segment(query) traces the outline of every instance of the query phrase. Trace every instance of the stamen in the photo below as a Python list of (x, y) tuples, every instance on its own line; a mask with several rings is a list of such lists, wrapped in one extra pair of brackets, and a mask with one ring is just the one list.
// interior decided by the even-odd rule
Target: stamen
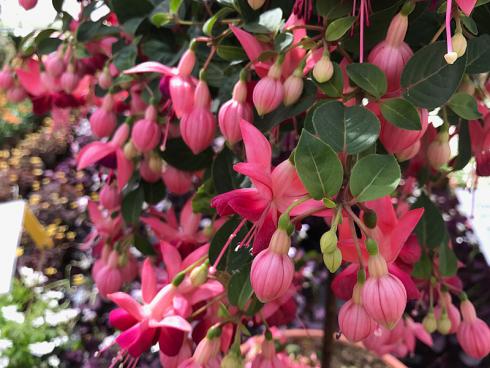
[(452, 9), (452, 0), (448, 0), (447, 3), (446, 16), (445, 21), (446, 25), (446, 29), (447, 49), (447, 53), (449, 53), (453, 52), (452, 43), (451, 29)]
[(239, 224), (232, 234), (229, 236), (227, 241), (221, 250), (217, 258), (212, 266), (212, 269), (214, 269), (214, 271), (222, 258), (231, 242), (236, 236), (238, 232), (239, 232), (246, 222), (246, 219), (243, 219)]
[(360, 38), (359, 53), (360, 53), (359, 57), (360, 63), (363, 63), (364, 59), (364, 32), (365, 12), (366, 8), (365, 6), (366, 0), (361, 0), (360, 9)]

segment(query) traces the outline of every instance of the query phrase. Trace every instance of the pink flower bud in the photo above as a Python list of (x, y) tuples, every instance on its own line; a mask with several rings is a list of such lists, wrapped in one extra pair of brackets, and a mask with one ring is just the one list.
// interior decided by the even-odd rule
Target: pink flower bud
[(341, 331), (350, 341), (355, 342), (361, 341), (363, 340), (373, 333), (377, 326), (377, 325), (371, 318), (366, 311), (361, 301), (361, 293), (362, 287), (358, 282), (354, 287), (352, 299), (346, 302), (340, 309), (338, 317), (339, 326)]
[(62, 75), (60, 79), (60, 83), (63, 90), (67, 93), (71, 93), (75, 90), (78, 85), (79, 81), (80, 80), (78, 76), (73, 70), (73, 68), (68, 67), (67, 71), (65, 71)]
[(116, 115), (113, 111), (113, 98), (111, 94), (107, 94), (103, 100), (102, 106), (99, 108), (91, 115), (89, 120), (92, 132), (96, 137), (101, 138), (109, 136), (113, 133), (117, 123), (117, 119)]
[(29, 10), (33, 8), (37, 5), (37, 1), (39, 0), (19, 0), (19, 5), (23, 7), (25, 10)]
[(129, 128), (128, 124), (122, 124), (116, 131), (111, 141), (111, 143), (119, 147), (122, 147), (127, 140), (129, 136)]
[(448, 333), (456, 333), (458, 329), (461, 322), (461, 316), (459, 311), (457, 307), (452, 303), (450, 294), (447, 292), (441, 292), (439, 304), (434, 310), (435, 317), (436, 317), (438, 321), (441, 317), (443, 309), (445, 308), (448, 317), (451, 323), (451, 327)]
[(288, 254), (291, 242), (290, 238), (286, 231), (281, 229), (277, 229), (272, 237), (268, 248), (261, 251), (254, 259), (252, 264), (250, 277), (252, 287), (258, 299), (265, 303), (278, 298), (285, 294), (292, 282), (294, 274), (294, 265)]
[(131, 114), (137, 114), (141, 113), (146, 110), (147, 106), (146, 102), (142, 99), (141, 94), (141, 87), (138, 85), (134, 85), (136, 86), (131, 87), (130, 94), (131, 95), (130, 108)]
[(249, 5), (253, 10), (257, 10), (263, 6), (265, 2), (265, 0), (247, 0)]
[(112, 85), (112, 77), (110, 73), (108, 68), (104, 68), (104, 69), (99, 75), (98, 79), (98, 83), (100, 87), (106, 90), (110, 88)]
[(100, 270), (96, 275), (95, 282), (100, 293), (102, 297), (106, 298), (108, 294), (110, 294), (120, 290), (123, 282), (122, 276), (120, 271), (118, 268), (118, 260), (119, 256), (116, 251), (112, 251), (109, 257), (106, 265), (100, 269)]
[(211, 145), (215, 136), (216, 124), (214, 115), (209, 111), (210, 105), (210, 94), (207, 84), (201, 80), (197, 85), (194, 95), (194, 106), (191, 112), (182, 118), (180, 124), (180, 129), (181, 135), (184, 141), (194, 154), (198, 154)]
[(105, 184), (100, 192), (99, 198), (102, 206), (108, 210), (112, 211), (118, 209), (120, 205), (121, 201), (121, 194), (115, 185)]
[(8, 68), (4, 68), (0, 73), (0, 89), (4, 90), (8, 90), (14, 86), (14, 78), (12, 73)]
[(397, 159), (401, 162), (409, 160), (414, 157), (416, 156), (420, 149), (421, 145), (420, 140), (417, 140), (416, 142), (407, 148), (404, 149), (396, 153), (396, 155)]
[(252, 360), (251, 368), (277, 368), (285, 366), (280, 360), (277, 355), (275, 348), (274, 341), (270, 340), (266, 337), (262, 343), (261, 349), (261, 353), (256, 355), (253, 361)]
[(19, 85), (18, 85), (8, 90), (6, 96), (9, 102), (14, 103), (19, 103), (23, 101), (23, 100), (27, 98), (27, 94), (25, 90)]
[(159, 144), (161, 135), (160, 128), (156, 122), (156, 110), (154, 106), (149, 106), (145, 113), (145, 118), (138, 121), (134, 124), (131, 135), (131, 139), (133, 143), (137, 150), (143, 153), (146, 153), (152, 150)]
[(196, 56), (194, 51), (190, 48), (183, 54), (183, 55), (179, 62), (178, 66), (177, 67), (179, 76), (180, 75), (186, 77), (190, 75), (191, 74), (196, 62)]
[(407, 302), (407, 295), (406, 290), (402, 282), (395, 276), (388, 272), (386, 262), (380, 254), (369, 257), (368, 264), (369, 276), (363, 287), (362, 294), (362, 300), (364, 308), (371, 318), (386, 328), (391, 329), (395, 326), (402, 316)]
[(333, 64), (328, 55), (323, 55), (320, 59), (315, 65), (312, 72), (314, 78), (317, 82), (322, 83), (328, 82), (332, 77), (334, 72), (334, 68)]
[(192, 187), (192, 180), (193, 174), (189, 172), (182, 171), (175, 168), (173, 166), (167, 165), (164, 172), (162, 174), (162, 178), (169, 192), (178, 195), (182, 195), (190, 191)]
[(56, 78), (60, 77), (65, 70), (65, 64), (63, 60), (60, 56), (58, 52), (54, 52), (47, 56), (45, 63), (44, 61), (44, 63), (46, 70), (46, 71), (51, 77)]
[(101, 257), (94, 262), (91, 273), (93, 279), (95, 280), (100, 270), (106, 265), (111, 251), (109, 247), (110, 246), (104, 245), (102, 252)]
[(270, 68), (267, 76), (259, 81), (256, 85), (253, 91), (253, 102), (258, 113), (261, 116), (273, 111), (280, 105), (284, 97), (284, 87), (280, 80), (281, 74), (281, 66), (276, 63)]
[(457, 332), (457, 338), (459, 343), (465, 352), (468, 355), (476, 359), (482, 359), (490, 353), (490, 330), (488, 326), (484, 321), (477, 317), (475, 309), (472, 303), (468, 300), (463, 300), (460, 305), (461, 314), (463, 319)]
[(216, 337), (210, 338), (206, 336), (205, 338), (200, 341), (195, 350), (193, 356), (193, 360), (197, 365), (202, 366), (207, 366), (207, 364), (219, 354), (220, 348), (220, 338)]
[(304, 83), (302, 76), (297, 75), (296, 70), (293, 74), (288, 77), (284, 83), (284, 98), (283, 102), (285, 106), (290, 106), (297, 102), (301, 95), (303, 91)]
[(439, 133), (435, 140), (431, 142), (427, 148), (427, 158), (430, 164), (433, 169), (438, 170), (444, 165), (448, 163), (450, 159), (451, 153), (450, 147), (448, 141), (448, 133)]
[(172, 77), (169, 83), (169, 91), (172, 102), (172, 105), (176, 116), (180, 118), (189, 113), (192, 109), (194, 103), (193, 99), (188, 97), (194, 95), (194, 86), (190, 77), (174, 76), (176, 77)]
[(159, 356), (162, 367), (175, 368), (179, 368), (181, 363), (182, 363), (191, 357), (192, 351), (189, 341), (184, 341), (177, 355), (171, 356), (165, 355), (161, 350)]
[(240, 121), (243, 119), (250, 122), (253, 120), (253, 114), (252, 107), (246, 102), (247, 92), (246, 82), (239, 80), (234, 87), (232, 99), (223, 104), (219, 110), (218, 119), (220, 130), (227, 141), (232, 145), (241, 140)]
[(147, 182), (151, 183), (155, 183), (161, 179), (161, 173), (162, 172), (153, 170), (150, 166), (149, 160), (143, 160), (140, 164), (140, 174), (143, 179)]
[(123, 267), (119, 267), (121, 274), (123, 283), (129, 283), (135, 279), (138, 275), (139, 271), (138, 263), (137, 261), (132, 254), (131, 255), (128, 250), (128, 254), (124, 256), (126, 258), (125, 262), (126, 263), (121, 266)]
[(40, 79), (43, 85), (51, 92), (57, 92), (61, 90), (61, 86), (60, 79), (52, 76), (46, 72), (41, 72), (40, 77)]

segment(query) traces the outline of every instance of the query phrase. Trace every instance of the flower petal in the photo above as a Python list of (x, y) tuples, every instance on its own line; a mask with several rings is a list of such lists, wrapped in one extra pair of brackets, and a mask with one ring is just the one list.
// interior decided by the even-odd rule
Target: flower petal
[(149, 62), (144, 62), (124, 71), (124, 74), (150, 73), (152, 72), (166, 75), (171, 76), (177, 74), (176, 68), (172, 68), (160, 63), (152, 61), (147, 61)]
[(172, 245), (165, 241), (160, 241), (160, 247), (164, 264), (170, 280), (174, 278), (181, 269), (181, 263), (182, 261), (179, 252), (176, 247)]
[(144, 318), (144, 314), (141, 305), (136, 301), (132, 297), (126, 293), (122, 292), (117, 292), (108, 295), (108, 298), (113, 302), (126, 311), (132, 316), (136, 319), (140, 321)]
[(114, 152), (115, 148), (111, 145), (106, 143), (100, 142), (92, 142), (81, 149), (78, 155), (77, 160), (77, 170), (82, 170), (95, 163), (105, 157)]
[(155, 270), (152, 262), (150, 258), (146, 258), (143, 264), (141, 275), (141, 284), (142, 298), (145, 303), (150, 303), (155, 296), (157, 292), (157, 278)]
[(246, 152), (247, 162), (256, 164), (262, 166), (263, 170), (270, 173), (271, 167), (271, 156), (272, 158), (271, 146), (269, 142), (263, 134), (255, 127), (250, 123), (242, 119), (240, 122), (240, 128)]

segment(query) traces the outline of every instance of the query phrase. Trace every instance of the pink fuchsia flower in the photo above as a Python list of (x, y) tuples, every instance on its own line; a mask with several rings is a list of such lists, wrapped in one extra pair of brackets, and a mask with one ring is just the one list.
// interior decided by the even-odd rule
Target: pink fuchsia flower
[(155, 106), (149, 105), (146, 110), (144, 119), (138, 120), (134, 125), (132, 129), (131, 136), (131, 140), (137, 150), (143, 153), (146, 153), (152, 150), (159, 144), (161, 135), (160, 133), (160, 129), (156, 121), (157, 113)]
[(169, 368), (179, 368), (182, 363), (187, 360), (192, 356), (191, 342), (187, 338), (183, 344), (177, 355), (171, 356), (167, 355), (161, 351), (159, 353), (160, 362), (162, 367)]
[(141, 176), (146, 182), (151, 183), (155, 183), (161, 180), (161, 173), (162, 167), (161, 162), (158, 166), (158, 164), (153, 164), (152, 166), (152, 158), (150, 157), (145, 157), (140, 163), (139, 171)]
[(13, 87), (15, 81), (12, 72), (8, 66), (5, 66), (0, 73), (0, 89), (4, 90), (5, 91)]
[(281, 81), (281, 66), (282, 60), (278, 60), (269, 70), (267, 76), (261, 79), (254, 88), (253, 93), (253, 101), (257, 111), (260, 116), (264, 115), (273, 111), (280, 105), (284, 98), (284, 87)]
[(290, 237), (286, 231), (279, 228), (273, 234), (268, 248), (261, 251), (254, 259), (251, 267), (250, 278), (252, 287), (258, 299), (265, 303), (277, 299), (287, 292), (292, 282), (294, 274), (294, 265), (288, 254), (291, 243)]
[(103, 70), (99, 75), (97, 81), (100, 87), (107, 90), (108, 89), (112, 86), (112, 81), (113, 83), (111, 72), (110, 74), (109, 68), (105, 67)]
[(184, 141), (194, 154), (198, 154), (210, 146), (213, 141), (215, 135), (216, 125), (215, 117), (210, 110), (210, 105), (211, 101), (209, 89), (205, 81), (200, 80), (197, 85), (194, 94), (194, 104), (190, 112), (182, 117), (180, 124), (180, 129), (181, 135)]
[(66, 71), (61, 75), (60, 82), (61, 87), (65, 92), (69, 94), (73, 92), (77, 87), (79, 82), (80, 82), (80, 78), (77, 73), (75, 73), (74, 67), (73, 65), (69, 65)]
[(114, 102), (112, 94), (106, 94), (103, 99), (102, 106), (99, 108), (91, 115), (89, 120), (92, 132), (96, 137), (101, 138), (110, 136), (113, 133), (117, 123), (117, 117), (114, 111)]
[(426, 345), (432, 348), (433, 342), (432, 337), (425, 329), (421, 323), (414, 322), (410, 317), (408, 317), (398, 323), (404, 323), (403, 344), (407, 348), (408, 353), (412, 354), (415, 352), (416, 340), (417, 339), (424, 343)]
[(39, 0), (19, 0), (19, 5), (23, 7), (25, 10), (29, 10), (33, 8), (37, 5), (37, 1)]
[(87, 209), (90, 221), (93, 225), (92, 231), (87, 238), (85, 245), (86, 248), (90, 247), (94, 242), (95, 239), (99, 238), (106, 242), (110, 242), (117, 238), (121, 235), (122, 223), (122, 217), (119, 215), (114, 218), (111, 217), (109, 213), (100, 210), (96, 202), (92, 201), (88, 201)]
[(122, 197), (121, 194), (114, 185), (108, 182), (109, 183), (104, 184), (99, 194), (99, 199), (102, 206), (106, 209), (112, 211), (118, 209), (120, 206)]
[(194, 174), (190, 172), (179, 170), (170, 165), (166, 165), (166, 166), (162, 173), (162, 179), (166, 186), (168, 191), (174, 194), (178, 195), (182, 195), (187, 193), (191, 190), (193, 182), (193, 178)]
[(457, 338), (459, 343), (465, 352), (468, 355), (476, 359), (482, 359), (490, 353), (490, 330), (488, 326), (484, 321), (477, 317), (475, 309), (472, 303), (468, 299), (461, 301), (460, 308), (462, 317), (462, 321), (457, 332)]
[(263, 307), (260, 314), (255, 316), (255, 322), (261, 324), (265, 322), (270, 326), (274, 326), (285, 325), (291, 322), (295, 319), (297, 310), (297, 303), (295, 299), (295, 296), (297, 292), (297, 288), (292, 283), (289, 288), (282, 296), (267, 303)]
[(133, 171), (133, 163), (125, 157), (122, 147), (128, 138), (129, 134), (129, 126), (126, 124), (122, 124), (116, 131), (111, 141), (107, 142), (92, 142), (82, 148), (77, 157), (77, 169), (81, 170), (94, 164), (101, 160), (108, 158), (113, 160), (115, 155), (117, 171), (117, 179), (118, 189), (122, 190), (131, 176)]
[(470, 15), (473, 10), (475, 6), (477, 1), (475, 0), (456, 0), (456, 2), (460, 9), (464, 12), (466, 16), (470, 16)]
[(61, 51), (59, 50), (57, 51), (52, 53), (47, 56), (44, 62), (45, 67), (47, 72), (51, 77), (56, 78), (60, 77), (63, 73), (65, 70), (66, 66), (64, 61), (61, 55), (60, 56)]
[(95, 279), (94, 280), (96, 284), (100, 294), (103, 298), (107, 298), (108, 294), (114, 293), (120, 289), (123, 283), (122, 275), (120, 270), (118, 266), (119, 259), (119, 255), (114, 249), (109, 255), (106, 264), (101, 267), (95, 275)]
[(240, 122), (242, 119), (248, 121), (253, 121), (253, 113), (252, 108), (247, 101), (247, 89), (246, 82), (240, 79), (235, 85), (233, 91), (232, 99), (224, 103), (221, 107), (218, 114), (218, 119), (220, 130), (227, 141), (232, 145), (241, 140)]
[(444, 312), (446, 313), (451, 325), (450, 329), (447, 333), (453, 334), (457, 332), (461, 321), (461, 317), (460, 313), (458, 309), (452, 302), (450, 293), (446, 291), (447, 292), (441, 292), (439, 297), (439, 301), (438, 305), (434, 309), (434, 313), (437, 320), (440, 320)]
[(353, 342), (358, 342), (363, 340), (373, 333), (377, 326), (377, 324), (371, 318), (366, 311), (362, 303), (361, 292), (363, 285), (358, 282), (354, 287), (352, 298), (344, 304), (342, 306), (339, 312), (338, 319), (340, 329), (347, 339)]
[(266, 335), (262, 343), (261, 348), (261, 352), (254, 357), (251, 364), (251, 368), (280, 368), (285, 367), (283, 363), (279, 358), (275, 348), (274, 341), (272, 340), (272, 336), (270, 332), (266, 332)]
[(294, 104), (298, 101), (302, 94), (304, 85), (303, 76), (303, 65), (300, 65), (285, 81), (283, 86), (284, 88), (284, 97), (283, 102), (285, 106), (289, 106)]
[(20, 85), (16, 85), (8, 90), (7, 91), (6, 96), (8, 101), (15, 104), (18, 103), (22, 102), (24, 100), (28, 97), (26, 92), (24, 88)]
[(192, 357), (180, 365), (179, 368), (208, 368), (219, 367), (219, 357), (221, 340), (220, 337), (222, 332), (220, 327), (211, 327), (208, 332), (205, 338), (200, 341), (196, 348)]
[(378, 253), (377, 249), (373, 249), (372, 253), (368, 260), (368, 267), (369, 275), (363, 287), (362, 294), (362, 301), (365, 309), (371, 318), (384, 327), (391, 329), (396, 325), (402, 316), (406, 306), (407, 300), (407, 292), (402, 282), (395, 276), (388, 272), (387, 264), (384, 258)]
[(430, 165), (433, 169), (438, 170), (449, 162), (451, 155), (451, 151), (448, 140), (449, 136), (447, 132), (440, 132), (432, 142), (428, 145), (426, 155), (427, 153), (427, 159)]
[(487, 113), (484, 117), (482, 126), (479, 120), (472, 120), (468, 122), (470, 134), (472, 151), (476, 160), (476, 171), (478, 176), (490, 176), (490, 113)]
[(396, 94), (400, 88), (401, 75), (404, 67), (413, 54), (408, 44), (404, 42), (408, 26), (408, 15), (411, 11), (406, 12), (399, 12), (392, 20), (388, 29), (385, 40), (380, 43), (372, 49), (368, 57), (369, 62), (379, 67), (386, 75), (388, 84), (387, 95)]
[(212, 207), (216, 208), (220, 215), (224, 216), (236, 213), (248, 220), (254, 222), (254, 234), (253, 253), (256, 254), (266, 247), (275, 229), (280, 213), (284, 212), (293, 201), (302, 197), (307, 193), (297, 174), (296, 170), (289, 160), (285, 160), (271, 171), (271, 162), (272, 156), (270, 144), (260, 131), (251, 124), (242, 119), (240, 126), (246, 152), (247, 162), (234, 165), (234, 170), (250, 177), (254, 187), (234, 190), (214, 197), (211, 203)]

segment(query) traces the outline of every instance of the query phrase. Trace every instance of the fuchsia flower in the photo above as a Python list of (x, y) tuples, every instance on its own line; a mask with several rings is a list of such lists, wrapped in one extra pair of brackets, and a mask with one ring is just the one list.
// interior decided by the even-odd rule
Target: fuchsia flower
[(438, 305), (435, 307), (434, 312), (436, 319), (439, 320), (442, 316), (444, 309), (446, 312), (448, 317), (451, 324), (451, 327), (448, 333), (453, 334), (451, 333), (456, 333), (458, 329), (461, 322), (461, 316), (458, 309), (452, 302), (450, 293), (446, 292), (441, 292)]
[(174, 194), (178, 195), (182, 195), (189, 192), (191, 190), (193, 181), (193, 172), (187, 172), (174, 168), (173, 166), (167, 165), (162, 173), (162, 179), (166, 186), (168, 191)]
[(54, 78), (57, 78), (61, 76), (65, 70), (66, 66), (64, 61), (60, 54), (61, 53), (60, 48), (59, 50), (48, 55), (44, 62), (45, 67), (48, 74), (50, 76)]
[(472, 120), (468, 122), (470, 134), (472, 151), (476, 160), (476, 171), (478, 176), (490, 176), (490, 114), (488, 113), (484, 116), (483, 125), (477, 120)]
[(1, 88), (4, 92), (5, 91), (13, 87), (15, 82), (12, 72), (8, 66), (5, 66), (1, 72), (0, 70), (0, 90)]
[(9, 102), (14, 103), (14, 104), (19, 103), (26, 99), (28, 97), (26, 92), (22, 86), (18, 85), (13, 86), (15, 87), (10, 88), (7, 92), (6, 96)]
[(122, 124), (116, 131), (111, 141), (107, 142), (102, 142), (98, 141), (90, 143), (81, 149), (77, 158), (77, 169), (81, 170), (90, 166), (99, 161), (108, 158), (113, 159), (115, 155), (117, 171), (117, 179), (118, 189), (121, 190), (125, 186), (132, 174), (133, 170), (133, 163), (125, 157), (122, 147), (128, 138), (129, 134), (129, 126), (126, 124)]
[(255, 356), (251, 364), (251, 368), (281, 368), (285, 366), (283, 361), (280, 360), (276, 352), (274, 342), (271, 338), (267, 338), (270, 336), (266, 336), (263, 341), (261, 347), (261, 352)]
[(141, 177), (147, 182), (151, 183), (155, 183), (159, 181), (161, 178), (161, 166), (159, 171), (155, 171), (153, 167), (151, 165), (151, 158), (147, 157), (145, 157), (145, 159), (140, 162), (140, 166), (139, 169)]
[(39, 0), (19, 0), (19, 5), (23, 7), (25, 10), (29, 10), (33, 8), (37, 5), (37, 1)]
[(220, 356), (219, 358), (221, 339), (220, 340), (221, 332), (221, 328), (212, 327), (209, 330), (205, 338), (202, 339), (197, 346), (192, 357), (182, 363), (178, 368), (218, 368), (220, 365)]
[(251, 267), (250, 278), (252, 287), (258, 299), (265, 303), (281, 297), (287, 292), (292, 282), (294, 274), (294, 264), (288, 255), (288, 253), (291, 243), (290, 237), (285, 230), (279, 228), (273, 234), (268, 248), (261, 251), (254, 259)]
[(132, 129), (131, 136), (131, 140), (138, 151), (146, 153), (152, 150), (159, 144), (161, 135), (160, 133), (160, 129), (156, 121), (157, 113), (155, 106), (150, 105), (146, 110), (144, 119), (138, 120), (134, 125)]
[(241, 119), (248, 121), (253, 121), (253, 113), (252, 108), (246, 100), (247, 98), (247, 89), (246, 82), (240, 79), (235, 85), (233, 91), (232, 99), (224, 103), (219, 110), (218, 119), (220, 130), (227, 141), (232, 145), (241, 140), (240, 123)]
[(98, 267), (92, 274), (100, 294), (104, 298), (106, 298), (108, 294), (114, 293), (120, 289), (123, 283), (122, 274), (118, 267), (119, 257), (118, 253), (116, 251), (112, 251), (109, 255), (107, 260), (105, 264)]
[(122, 196), (115, 186), (107, 182), (102, 188), (99, 195), (100, 202), (102, 206), (106, 209), (111, 211), (119, 208), (121, 203)]
[(194, 103), (191, 111), (183, 116), (180, 123), (180, 131), (184, 141), (194, 154), (200, 153), (212, 144), (215, 135), (216, 123), (214, 115), (211, 113), (210, 108), (211, 99), (209, 89), (205, 81), (200, 80), (197, 85), (194, 94)]
[(490, 330), (488, 326), (484, 321), (477, 317), (475, 309), (472, 303), (468, 299), (461, 301), (460, 308), (461, 314), (463, 319), (457, 331), (457, 338), (460, 345), (467, 354), (476, 359), (481, 359), (490, 353)]
[(280, 79), (281, 77), (281, 65), (282, 61), (277, 61), (269, 70), (267, 76), (261, 79), (254, 88), (253, 93), (253, 101), (258, 114), (262, 116), (273, 111), (280, 105), (284, 98), (284, 88)]
[(87, 248), (93, 245), (96, 240), (100, 238), (103, 242), (107, 241), (109, 242), (119, 237), (122, 229), (122, 217), (119, 215), (114, 218), (111, 217), (109, 213), (104, 212), (100, 210), (96, 202), (92, 201), (89, 201), (87, 207), (88, 214), (91, 222), (94, 226), (91, 233), (87, 237), (84, 243), (84, 248)]
[(114, 102), (112, 94), (106, 94), (103, 99), (102, 106), (95, 111), (90, 117), (89, 121), (90, 123), (91, 129), (94, 135), (99, 138), (107, 137), (111, 135), (116, 127), (117, 123), (117, 117), (114, 111)]
[(403, 9), (402, 12), (398, 13), (392, 20), (388, 29), (385, 40), (372, 49), (368, 57), (369, 62), (379, 67), (385, 73), (388, 83), (387, 95), (395, 94), (400, 88), (401, 75), (404, 67), (413, 54), (408, 44), (404, 42), (408, 26), (408, 16), (409, 12), (404, 14)]
[(293, 201), (306, 195), (306, 191), (298, 176), (294, 167), (289, 160), (285, 160), (272, 170), (270, 166), (272, 156), (270, 142), (251, 124), (242, 119), (240, 126), (246, 152), (247, 162), (239, 163), (234, 166), (235, 171), (249, 176), (254, 187), (234, 190), (214, 197), (211, 203), (212, 207), (216, 208), (220, 215), (224, 216), (236, 213), (248, 220), (254, 222), (253, 232), (255, 236), (252, 253), (256, 254), (266, 247), (275, 229), (280, 213), (284, 212)]
[(77, 73), (75, 73), (73, 65), (69, 65), (66, 71), (61, 75), (60, 82), (61, 87), (65, 92), (70, 94), (71, 93), (76, 89), (80, 81), (80, 79)]

